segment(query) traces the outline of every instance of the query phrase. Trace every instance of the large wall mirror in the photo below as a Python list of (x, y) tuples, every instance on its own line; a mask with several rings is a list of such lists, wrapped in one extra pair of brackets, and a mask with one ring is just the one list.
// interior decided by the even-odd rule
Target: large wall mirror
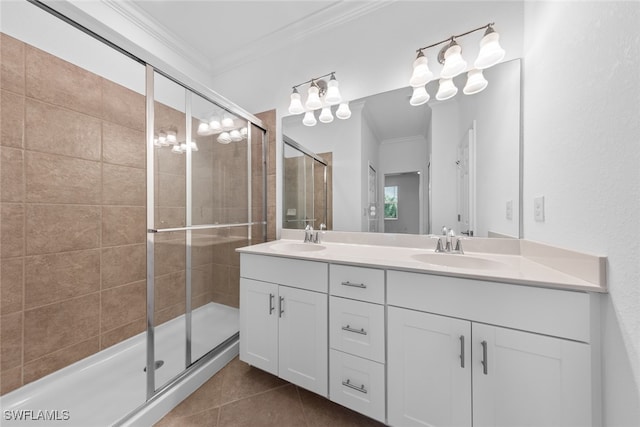
[(435, 100), (438, 82), (434, 80), (426, 85), (432, 100), (418, 107), (408, 104), (413, 88), (407, 87), (373, 95), (350, 102), (352, 118), (309, 127), (303, 125), (301, 116), (283, 117), (283, 133), (315, 153), (331, 153), (333, 180), (331, 191), (332, 203), (333, 229), (344, 231), (375, 231), (400, 233), (439, 234), (443, 226), (454, 229), (459, 235), (468, 233), (478, 237), (497, 236), (521, 237), (521, 90), (520, 86), (521, 62), (517, 59), (502, 63), (484, 71), (488, 84), (486, 90), (474, 95), (463, 95), (466, 73), (453, 80), (460, 91), (452, 98), (442, 101)]

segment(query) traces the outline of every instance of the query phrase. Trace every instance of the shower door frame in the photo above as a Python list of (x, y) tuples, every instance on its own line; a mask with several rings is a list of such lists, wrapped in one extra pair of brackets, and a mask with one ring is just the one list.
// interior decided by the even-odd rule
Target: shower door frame
[[(194, 365), (191, 352), (191, 231), (198, 230), (240, 227), (247, 227), (247, 239), (252, 240), (252, 226), (261, 226), (263, 230), (263, 241), (266, 241), (267, 189), (266, 176), (266, 146), (268, 139), (268, 131), (260, 119), (236, 106), (213, 92), (198, 90), (178, 80), (147, 63), (145, 80), (146, 90), (145, 98), (146, 112), (146, 130), (147, 216), (147, 236), (146, 240), (147, 254), (147, 282), (146, 286), (147, 300), (147, 315), (146, 400), (150, 401), (183, 377), (188, 369)], [(155, 96), (154, 75), (158, 73), (185, 89), (186, 140), (191, 142), (191, 100), (193, 93), (235, 115), (246, 120), (248, 132), (247, 141), (247, 223), (192, 225), (191, 191), (192, 193), (191, 170), (192, 150), (186, 150), (185, 192), (186, 198), (185, 206), (186, 226), (182, 227), (157, 229), (155, 225), (155, 159), (154, 140), (155, 126), (154, 111)], [(154, 320), (155, 298), (155, 235), (159, 233), (182, 231), (186, 233), (185, 255), (186, 259), (185, 298), (185, 324), (186, 330), (185, 369), (157, 389), (155, 382), (155, 329)], [(253, 221), (252, 194), (253, 171), (252, 167), (252, 127), (258, 128), (262, 138), (261, 151), (262, 176), (263, 182), (262, 221)], [(226, 347), (228, 342), (238, 336), (238, 332), (201, 357), (198, 362), (215, 353), (218, 348)]]

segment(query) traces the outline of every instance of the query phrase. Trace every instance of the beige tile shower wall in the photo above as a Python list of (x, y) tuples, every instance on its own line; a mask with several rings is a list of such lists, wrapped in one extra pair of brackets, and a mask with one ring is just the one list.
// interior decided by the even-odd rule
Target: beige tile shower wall
[(143, 96), (3, 34), (1, 38), (0, 113), (0, 176), (0, 315), (1, 319), (0, 362), (0, 393), (5, 393), (63, 367), (144, 330), (146, 316), (145, 181), (145, 153), (144, 144), (145, 108)]

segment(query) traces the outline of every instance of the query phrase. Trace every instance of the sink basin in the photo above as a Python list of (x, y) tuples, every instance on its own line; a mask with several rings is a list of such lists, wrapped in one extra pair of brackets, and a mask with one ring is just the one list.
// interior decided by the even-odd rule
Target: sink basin
[(501, 262), (489, 259), (466, 255), (439, 253), (424, 253), (422, 254), (411, 255), (413, 259), (418, 261), (437, 266), (441, 266), (468, 269), (488, 269), (492, 270), (508, 268), (508, 265)]
[(297, 243), (292, 242), (288, 243), (277, 243), (270, 247), (274, 250), (285, 252), (313, 252), (320, 251), (326, 249), (326, 247), (320, 244), (306, 243)]

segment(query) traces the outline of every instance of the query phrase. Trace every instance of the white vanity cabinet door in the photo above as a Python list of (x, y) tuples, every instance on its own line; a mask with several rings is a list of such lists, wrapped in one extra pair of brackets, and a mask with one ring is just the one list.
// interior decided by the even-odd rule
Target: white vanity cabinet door
[(279, 376), (284, 379), (311, 391), (326, 397), (328, 393), (328, 298), (326, 294), (283, 286), (279, 286)]
[(240, 332), (240, 360), (278, 376), (278, 286), (274, 284), (241, 278), (240, 283)]
[[(481, 324), (473, 323), (473, 426), (508, 426), (525, 425), (540, 426), (584, 426), (597, 425), (598, 421), (592, 419), (591, 409), (590, 350), (588, 344)], [(485, 372), (483, 361), (488, 365)]]
[(388, 307), (388, 421), (391, 426), (471, 426), (471, 369), (471, 322), (452, 318), (393, 307)]

